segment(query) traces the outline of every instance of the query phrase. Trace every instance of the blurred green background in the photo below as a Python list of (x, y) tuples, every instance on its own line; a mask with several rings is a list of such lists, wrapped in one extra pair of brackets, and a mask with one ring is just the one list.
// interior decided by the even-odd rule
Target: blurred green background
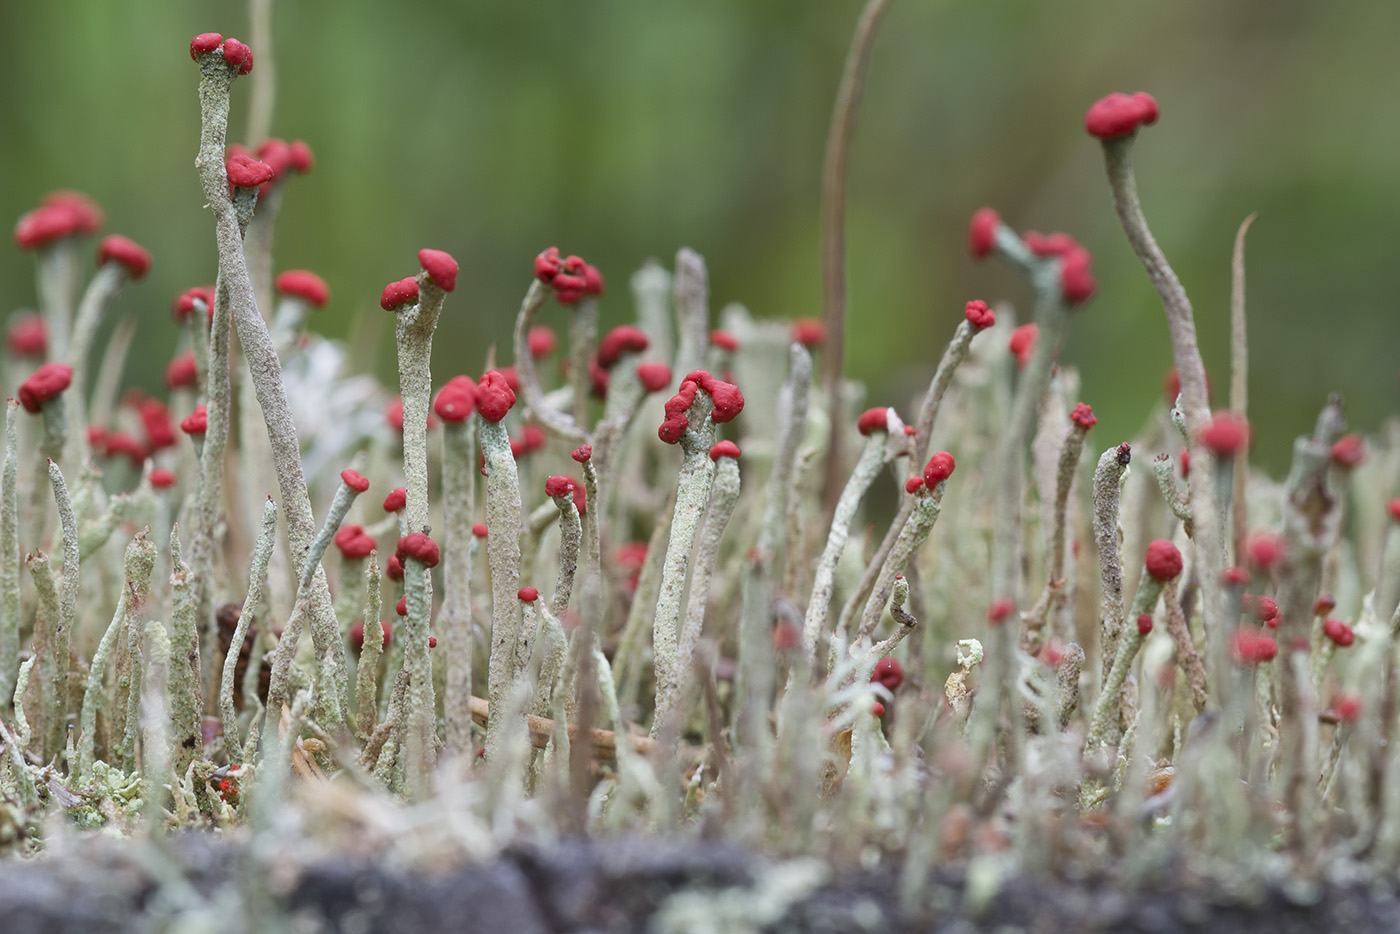
[[(1099, 411), (1104, 442), (1134, 432), (1158, 397), (1169, 354), (1161, 309), (1113, 216), (1098, 145), (1081, 130), (1084, 108), (1108, 90), (1151, 90), (1163, 114), (1136, 147), (1140, 184), (1149, 220), (1193, 298), (1205, 353), (1219, 394), (1225, 390), (1230, 244), (1241, 218), (1260, 212), (1248, 248), (1252, 409), (1260, 457), (1277, 472), (1331, 389), (1344, 392), (1355, 427), (1372, 431), (1397, 404), (1396, 244), (1400, 242), (1399, 5), (1392, 0), (1115, 3), (1080, 0), (958, 3), (894, 0), (877, 41), (849, 177), (849, 374), (871, 381), (873, 402), (909, 391), (934, 363), (969, 297), (1027, 303), (1027, 288), (1001, 265), (971, 262), (963, 244), (968, 214), (987, 203), (1015, 227), (1070, 231), (1094, 252), (1100, 292), (1078, 316), (1065, 357), (1083, 370), (1083, 395)], [(278, 235), (278, 267), (320, 271), (335, 293), (317, 328), (355, 338), (365, 365), (392, 379), (391, 322), (376, 304), (383, 283), (416, 272), (415, 251), (426, 244), (453, 252), (465, 272), (442, 323), (434, 362), (437, 373), (476, 372), (489, 341), (505, 342), (536, 251), (551, 243), (589, 258), (609, 277), (605, 323), (631, 315), (626, 279), (641, 261), (690, 245), (708, 257), (714, 308), (739, 300), (762, 316), (819, 315), (819, 182), (826, 125), (859, 2), (759, 0), (468, 3), (276, 0), (274, 10), (278, 99), (273, 132), (313, 145), (316, 172), (290, 183)], [(151, 276), (122, 294), (116, 311), (139, 313), (143, 325), (129, 379), (152, 390), (176, 340), (168, 303), (183, 288), (213, 279), (214, 241), (192, 165), (198, 137), (197, 72), (186, 51), (190, 36), (209, 29), (248, 39), (248, 13), (242, 1), (0, 3), (0, 217), (15, 219), (54, 187), (86, 190), (107, 208), (108, 230), (128, 234), (155, 254)], [(0, 252), (1, 315), (34, 302), (32, 258), (8, 244)], [(243, 136), (248, 88), (238, 82), (230, 141)]]

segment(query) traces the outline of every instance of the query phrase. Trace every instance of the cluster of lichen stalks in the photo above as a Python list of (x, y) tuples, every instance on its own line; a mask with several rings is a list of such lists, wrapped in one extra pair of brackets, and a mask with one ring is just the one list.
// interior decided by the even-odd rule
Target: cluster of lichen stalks
[[(109, 343), (94, 380), (85, 375), (94, 335), (111, 296), (150, 261), (130, 240), (104, 240), (97, 274), (78, 301), (79, 251), (101, 214), (72, 192), (52, 197), (19, 223), (16, 242), (37, 252), (41, 314), (12, 320), (5, 377), (21, 398), (8, 402), (0, 515), (0, 847), (29, 849), (70, 824), (121, 829), (251, 825), (264, 834), (415, 854), (480, 854), (524, 831), (700, 828), (787, 853), (897, 861), (910, 899), (934, 860), (968, 859), (983, 897), (1008, 868), (1090, 867), (1112, 854), (1124, 873), (1146, 873), (1182, 851), (1225, 860), (1272, 852), (1297, 879), (1364, 855), (1384, 869), (1400, 858), (1400, 764), (1382, 742), (1395, 724), (1394, 639), (1400, 590), (1400, 506), (1383, 507), (1397, 462), (1344, 435), (1339, 404), (1328, 403), (1282, 486), (1246, 472), (1242, 250), (1237, 247), (1230, 410), (1211, 414), (1189, 302), (1144, 224), (1128, 157), (1139, 127), (1158, 116), (1148, 95), (1111, 95), (1088, 111), (1087, 129), (1103, 141), (1113, 195), (1128, 236), (1163, 299), (1179, 377), (1140, 437), (1079, 464), (1096, 418), (1057, 359), (1078, 305), (1094, 293), (1088, 252), (1064, 234), (1020, 236), (988, 210), (972, 218), (971, 252), (1007, 259), (1034, 287), (1033, 319), (1016, 329), (981, 301), (970, 302), (908, 424), (848, 383), (830, 412), (811, 390), (821, 328), (758, 323), (732, 305), (712, 331), (704, 260), (682, 249), (671, 273), (651, 262), (631, 278), (636, 322), (598, 335), (603, 277), (577, 257), (540, 253), (513, 334), (514, 367), (496, 367), (492, 348), (480, 381), (456, 375), (433, 393), (431, 338), (459, 268), (444, 251), (420, 251), (421, 273), (386, 286), (381, 305), (394, 316), (401, 387), (387, 427), (348, 442), (361, 450), (339, 475), (305, 477), (302, 453), (322, 440), (299, 435), (283, 372), (320, 344), (300, 332), (326, 285), (301, 270), (272, 279), (271, 230), (288, 175), (311, 168), (309, 149), (268, 141), (257, 159), (224, 144), (231, 86), (253, 63), (244, 44), (209, 33), (193, 40), (203, 121), (196, 166), (216, 224), (217, 285), (180, 296), (188, 346), (170, 367), (171, 400), (113, 405), (130, 329)], [(830, 450), (860, 450), (828, 512), (818, 490)], [(567, 315), (567, 359), (554, 365), (555, 333), (537, 320), (554, 297)], [(865, 498), (898, 497), (889, 524), (861, 520)]]

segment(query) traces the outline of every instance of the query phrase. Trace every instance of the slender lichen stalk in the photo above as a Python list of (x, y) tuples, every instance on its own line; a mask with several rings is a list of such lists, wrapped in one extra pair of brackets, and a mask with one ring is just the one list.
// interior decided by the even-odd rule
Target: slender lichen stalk
[(63, 476), (57, 464), (49, 461), (49, 477), (60, 520), (64, 560), (62, 585), (56, 623), (49, 633), (49, 655), (45, 660), (45, 674), (52, 684), (51, 695), (53, 703), (44, 710), (45, 743), (45, 759), (56, 755), (63, 747), (67, 723), (71, 661), (71, 641), (77, 618), (80, 554), (77, 521)]
[[(445, 526), (443, 562), (443, 601), (440, 613), (446, 659), (446, 679), (443, 705), (446, 728), (445, 744), (448, 752), (468, 757), (474, 753), (469, 703), (472, 691), (473, 644), (471, 610), (471, 588), (474, 569), (471, 557), (472, 526), (476, 511), (474, 474), (477, 462), (476, 427), (472, 418), (457, 422), (445, 421), (443, 429), (442, 494)], [(364, 616), (367, 645), (379, 613)], [(365, 732), (365, 712), (360, 712), (361, 732)], [(366, 655), (362, 649), (362, 667)]]
[[(234, 686), (237, 662), (254, 615), (262, 604), (264, 583), (276, 536), (277, 508), (273, 499), (268, 497), (264, 505), (261, 526), (250, 562), (248, 586), (238, 621), (231, 637), (229, 649), (222, 662), (220, 685), (220, 707), (227, 746), (232, 749), (241, 748), (236, 710), (234, 703)], [(256, 651), (251, 659), (254, 665), (259, 664)]]
[[(1150, 625), (1135, 625), (1119, 638), (1115, 656), (1094, 708), (1085, 745), (1086, 750), (1092, 750), (1106, 740), (1106, 734), (1111, 734), (1110, 725), (1121, 718), (1123, 685), (1138, 653), (1151, 629)], [(1135, 620), (1146, 617), (1149, 622), (1166, 582), (1155, 573), (1150, 550), (1148, 562), (1142, 574), (1130, 615)], [(1175, 568), (1178, 575), (1181, 567), (1178, 553)], [(1166, 580), (1174, 579), (1175, 574)]]
[(67, 361), (74, 371), (68, 394), (67, 411), (69, 422), (68, 446), (64, 462), (71, 465), (86, 463), (90, 455), (87, 434), (87, 360), (102, 317), (110, 301), (130, 277), (127, 267), (117, 262), (106, 262), (101, 265), (87, 287), (78, 306), (68, 349)]
[(5, 442), (3, 466), (0, 470), (0, 707), (8, 703), (13, 694), (18, 665), (20, 616), (21, 612), (20, 577), (21, 560), (18, 530), (18, 497), (17, 493), (18, 449), (17, 419), (19, 406), (15, 399), (8, 399), (5, 408)]
[(837, 504), (825, 546), (816, 566), (813, 585), (804, 620), (803, 635), (803, 650), (815, 665), (818, 645), (823, 637), (829, 634), (829, 612), (834, 586), (836, 566), (848, 542), (851, 524), (866, 493), (882, 469), (889, 436), (887, 431), (881, 430), (871, 434)]
[[(243, 251), (239, 218), (229, 194), (224, 159), (230, 88), (237, 71), (217, 50), (199, 55), (201, 78), (199, 87), (202, 121), (201, 141), (196, 163), (206, 197), (215, 214), (220, 290), (227, 290), (230, 307), (272, 447), (272, 459), (286, 521), (293, 568), (299, 579), (306, 575), (316, 529), (302, 466), (299, 440), (281, 375), (281, 367), (266, 325), (258, 309)], [(343, 672), (344, 651), (324, 573), (317, 562), (313, 567), (308, 611), (318, 659), (329, 650)]]
[(575, 576), (579, 562), (582, 539), (582, 529), (580, 517), (570, 489), (551, 498), (559, 513), (560, 537), (557, 560), (558, 566), (555, 590), (551, 600), (550, 611), (557, 618), (562, 618), (568, 609), (573, 589)]
[(146, 821), (151, 832), (163, 830), (165, 822), (165, 789), (171, 780), (170, 744), (166, 703), (171, 646), (163, 623), (153, 620), (146, 623), (143, 628), (145, 663), (144, 670), (145, 676), (140, 692), (140, 718), (142, 745), (142, 796)]
[(1043, 640), (1043, 631), (1048, 622), (1055, 636), (1070, 636), (1060, 623), (1061, 612), (1064, 605), (1066, 580), (1064, 576), (1067, 510), (1071, 488), (1083, 450), (1088, 430), (1093, 424), (1091, 415), (1081, 420), (1076, 418), (1062, 445), (1057, 465), (1055, 497), (1052, 509), (1052, 526), (1049, 537), (1050, 551), (1046, 569), (1046, 583), (1039, 600), (1027, 615), (1022, 634), (1022, 648), (1032, 653), (1038, 650)]
[(850, 642), (853, 651), (859, 649), (864, 641), (874, 630), (880, 619), (881, 612), (892, 594), (897, 576), (901, 576), (917, 551), (928, 539), (941, 513), (941, 505), (947, 482), (945, 478), (930, 489), (927, 485), (921, 486), (911, 495), (917, 500), (913, 514), (901, 533), (884, 565), (865, 607), (858, 629)]
[(1119, 523), (1122, 487), (1131, 453), (1124, 444), (1108, 448), (1101, 456), (1096, 466), (1093, 482), (1093, 524), (1101, 578), (1101, 624), (1102, 678), (1107, 678), (1117, 652), (1117, 640), (1124, 627), (1125, 613), (1123, 589), (1123, 570), (1120, 552), (1121, 534)]
[[(204, 706), (202, 697), (199, 635), (196, 620), (198, 593), (188, 564), (176, 557), (172, 561), (171, 586), (171, 636), (174, 655), (169, 675), (169, 696), (171, 723), (174, 729), (172, 766), (175, 775), (183, 775), (191, 762), (202, 751), (201, 722)], [(171, 532), (172, 556), (178, 555), (178, 525)]]
[[(375, 733), (377, 717), (377, 683), (378, 669), (383, 649), (384, 631), (381, 616), (381, 575), (377, 561), (377, 552), (371, 552), (365, 565), (365, 597), (361, 649), (357, 674), (357, 730), (362, 742), (367, 743)], [(452, 728), (449, 717), (449, 737)], [(451, 670), (449, 666), (449, 688)], [(452, 696), (449, 692), (449, 703)]]
[(515, 366), (525, 407), (526, 418), (539, 423), (556, 436), (575, 444), (591, 441), (585, 425), (568, 414), (558, 411), (545, 401), (529, 345), (529, 332), (539, 311), (551, 293), (550, 286), (536, 278), (531, 283), (517, 316), (513, 341)]
[[(492, 630), (488, 677), (489, 703), (494, 711), (506, 711), (515, 682), (514, 659), (519, 630), (519, 610), (516, 595), (519, 589), (521, 555), (519, 541), (522, 508), (518, 474), (505, 424), (482, 417), (479, 429), (487, 474), (485, 491), (488, 534), (487, 547), (492, 593)], [(485, 744), (485, 754), (488, 760), (502, 753), (509, 732), (513, 729), (506, 716), (498, 714), (489, 720)]]
[(684, 455), (679, 474), (678, 487), (653, 623), (653, 655), (656, 702), (651, 732), (654, 739), (661, 731), (679, 695), (683, 673), (678, 664), (681, 607), (687, 571), (696, 536), (709, 501), (715, 466), (709, 455), (716, 430), (709, 414), (713, 404), (708, 393), (699, 390), (686, 414), (692, 427), (686, 429), (680, 440)]
[(683, 683), (694, 663), (696, 648), (701, 636), (722, 537), (738, 501), (741, 490), (739, 462), (737, 457), (722, 454), (716, 458), (716, 467), (708, 509), (693, 560), (686, 611), (677, 651), (677, 664)]

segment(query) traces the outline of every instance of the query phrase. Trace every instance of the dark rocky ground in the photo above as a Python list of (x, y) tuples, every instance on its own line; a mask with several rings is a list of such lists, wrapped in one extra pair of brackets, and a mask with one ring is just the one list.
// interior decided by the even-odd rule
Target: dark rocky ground
[(639, 839), (566, 842), (547, 849), (535, 846), (512, 849), (490, 864), (437, 873), (387, 871), (372, 864), (321, 863), (298, 869), (254, 861), (245, 846), (190, 834), (162, 851), (106, 841), (86, 843), (36, 861), (0, 861), (0, 932), (7, 934), (104, 934), (121, 931), (341, 931), (353, 934), (438, 931), (549, 934), (561, 932), (703, 931), (828, 932), (898, 931), (957, 932), (1299, 932), (1400, 931), (1400, 897), (1368, 887), (1331, 888), (1305, 906), (1276, 889), (1262, 891), (1247, 904), (1220, 894), (1177, 886), (1131, 894), (1103, 886), (1025, 879), (1008, 880), (983, 912), (970, 915), (961, 878), (951, 873), (929, 881), (925, 903), (940, 907), (916, 918), (900, 913), (896, 872), (836, 874), (813, 884), (814, 864), (806, 864), (807, 882), (791, 900), (773, 897), (782, 868), (730, 847)]

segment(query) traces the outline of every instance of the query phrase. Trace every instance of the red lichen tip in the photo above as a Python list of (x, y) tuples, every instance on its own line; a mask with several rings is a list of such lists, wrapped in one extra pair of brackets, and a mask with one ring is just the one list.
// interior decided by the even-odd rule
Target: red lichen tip
[(1336, 441), (1330, 449), (1330, 459), (1336, 465), (1344, 469), (1350, 469), (1354, 468), (1363, 462), (1366, 456), (1366, 450), (1364, 442), (1361, 436), (1356, 434), (1349, 434)]
[(223, 41), (222, 52), (226, 62), (237, 67), (239, 75), (246, 75), (250, 73), (253, 67), (253, 53), (250, 47), (235, 38), (231, 37)]
[(186, 351), (170, 361), (165, 370), (165, 382), (169, 389), (194, 387), (197, 385), (197, 366), (193, 351)]
[(914, 476), (907, 479), (905, 483), (905, 487), (906, 493), (911, 495), (915, 493), (925, 485), (922, 477)]
[(539, 594), (537, 588), (533, 587), (523, 587), (518, 592), (517, 596), (520, 601), (528, 603), (532, 603), (538, 600)]
[(1155, 579), (1162, 582), (1173, 580), (1181, 573), (1183, 566), (1183, 558), (1178, 548), (1170, 541), (1159, 539), (1148, 544), (1146, 551), (1145, 566), (1148, 573)]
[(1029, 361), (1034, 351), (1038, 338), (1039, 328), (1035, 323), (1029, 323), (1015, 328), (1011, 333), (1008, 343), (1008, 350), (1016, 357), (1018, 369), (1023, 369)]
[(94, 232), (102, 225), (104, 218), (100, 206), (88, 196), (76, 191), (55, 191), (44, 197), (39, 207), (23, 215), (16, 224), (14, 235), (16, 245), (25, 250), (42, 248), (61, 238)]
[(1392, 521), (1400, 522), (1400, 497), (1389, 499), (1387, 508)]
[(171, 471), (164, 468), (156, 468), (151, 471), (149, 478), (151, 485), (154, 489), (168, 489), (175, 486), (177, 482), (177, 476)]
[(387, 284), (381, 295), (381, 307), (387, 311), (393, 311), (404, 305), (417, 302), (419, 293), (416, 277), (409, 277)]
[(446, 423), (461, 423), (472, 414), (477, 402), (478, 390), (476, 383), (469, 376), (459, 375), (449, 380), (438, 392), (433, 403), (433, 412)]
[(558, 343), (558, 339), (554, 330), (546, 325), (535, 325), (530, 328), (527, 339), (530, 355), (535, 358), (547, 357), (554, 352)]
[(1081, 402), (1077, 404), (1071, 413), (1070, 417), (1073, 423), (1080, 428), (1086, 431), (1090, 429), (1097, 424), (1097, 419), (1089, 405)]
[(72, 378), (72, 368), (65, 363), (51, 362), (41, 366), (22, 383), (18, 391), (18, 399), (25, 409), (32, 414), (39, 413), (43, 404), (61, 393), (70, 386)]
[(141, 279), (149, 269), (151, 260), (148, 252), (133, 241), (121, 235), (113, 234), (104, 238), (100, 243), (97, 255), (97, 262), (100, 267), (109, 261), (123, 265), (132, 279)]
[(450, 292), (455, 289), (459, 268), (458, 262), (447, 252), (440, 250), (425, 248), (418, 251), (418, 257), (420, 264), (434, 283), (445, 292)]
[(585, 264), (583, 270), (584, 288), (585, 294), (602, 295), (605, 290), (605, 281), (599, 270), (591, 264)]
[(1070, 251), (1063, 255), (1060, 264), (1060, 283), (1061, 295), (1066, 304), (1075, 305), (1085, 302), (1095, 294), (1097, 285), (1092, 273), (1092, 255), (1088, 250), (1076, 244)]
[(1130, 95), (1114, 91), (1096, 102), (1086, 111), (1085, 126), (1090, 135), (1105, 140), (1126, 136), (1135, 133), (1140, 125), (1150, 125), (1156, 122), (1159, 112), (1157, 103), (1152, 96), (1144, 92), (1138, 92)]
[(481, 417), (492, 423), (499, 423), (515, 404), (516, 395), (509, 385), (505, 376), (494, 370), (484, 373), (478, 385), (477, 400), (477, 409)]
[(190, 416), (181, 421), (181, 428), (187, 435), (204, 435), (207, 431), (207, 413), (206, 406), (201, 404), (196, 407)]
[(182, 321), (195, 311), (198, 302), (204, 306), (206, 315), (212, 321), (214, 302), (213, 287), (192, 287), (179, 295), (173, 305), (173, 310), (176, 317)]
[(1231, 637), (1231, 655), (1237, 664), (1246, 665), (1256, 665), (1270, 661), (1276, 657), (1278, 649), (1277, 643), (1273, 638), (1263, 635), (1251, 628), (1240, 628)]
[(965, 318), (976, 330), (981, 331), (993, 326), (995, 322), (995, 313), (990, 309), (985, 301), (979, 300), (972, 300), (965, 305)]
[(1341, 620), (1328, 618), (1323, 622), (1323, 634), (1338, 647), (1349, 647), (1355, 642), (1355, 632), (1348, 624)]
[(536, 278), (545, 283), (551, 283), (561, 270), (560, 250), (556, 247), (549, 247), (536, 256), (534, 263), (534, 271)]
[(857, 428), (862, 435), (869, 436), (875, 432), (889, 432), (890, 417), (892, 410), (888, 407), (870, 408), (862, 413), (857, 420)]
[(149, 443), (149, 450), (155, 451), (174, 446), (176, 442), (176, 438), (169, 411), (165, 404), (155, 399), (146, 399), (140, 403), (138, 412)]
[(720, 458), (727, 457), (731, 458), (737, 461), (741, 455), (740, 449), (733, 441), (727, 440), (723, 440), (714, 444), (709, 451), (709, 456), (712, 461), (718, 462)]
[(299, 297), (319, 308), (325, 305), (330, 295), (328, 287), (321, 277), (307, 270), (289, 270), (278, 275), (275, 281), (276, 291), (283, 295)]
[(353, 469), (348, 468), (341, 471), (340, 476), (344, 484), (357, 493), (364, 493), (370, 488), (370, 481), (357, 471)]
[(1150, 634), (1154, 625), (1152, 616), (1149, 614), (1142, 614), (1138, 616), (1136, 621), (1138, 633), (1144, 636)]
[(403, 596), (395, 605), (395, 609), (398, 616), (405, 617), (408, 615), (406, 596)]
[(663, 363), (652, 361), (638, 363), (635, 371), (638, 378), (647, 393), (655, 393), (661, 391), (671, 383), (672, 374), (670, 367)]
[(472, 527), (472, 534), (477, 538), (483, 539), (487, 537), (488, 529), (484, 523), (475, 523)]
[(810, 350), (820, 347), (825, 341), (827, 336), (826, 327), (821, 320), (813, 318), (800, 318), (792, 321), (790, 333), (793, 342), (800, 344)]
[(730, 332), (722, 329), (715, 329), (710, 332), (709, 339), (710, 346), (729, 352), (736, 352), (740, 346), (738, 339)]
[(434, 568), (440, 561), (440, 553), (438, 545), (426, 534), (419, 532), (414, 532), (400, 539), (398, 543), (396, 554), (402, 562), (406, 558), (413, 558), (428, 568)]
[(1336, 600), (1329, 594), (1323, 594), (1316, 598), (1313, 608), (1313, 612), (1315, 616), (1322, 617), (1331, 612), (1336, 607)]
[(529, 424), (522, 427), (520, 438), (511, 439), (512, 455), (517, 458), (521, 456), (544, 448), (547, 442), (547, 436), (543, 429), (537, 425)]
[(292, 169), (301, 174), (308, 174), (314, 167), (315, 160), (313, 151), (305, 141), (297, 140), (288, 145), (288, 155)]
[(1234, 587), (1243, 587), (1249, 583), (1249, 574), (1245, 569), (1237, 566), (1232, 566), (1226, 568), (1221, 575), (1221, 581), (1224, 585)]
[(1283, 555), (1283, 541), (1279, 536), (1266, 532), (1256, 532), (1248, 538), (1246, 545), (1246, 554), (1248, 563), (1255, 568), (1266, 571), (1273, 567)]
[(197, 60), (199, 55), (213, 51), (224, 41), (221, 34), (213, 32), (196, 35), (190, 42), (190, 56), (192, 60)]
[(985, 207), (973, 212), (968, 229), (968, 248), (973, 257), (981, 259), (993, 251), (996, 229), (1002, 223), (998, 213), (989, 207)]
[(360, 560), (366, 557), (375, 550), (376, 544), (373, 538), (364, 529), (361, 525), (352, 524), (341, 527), (334, 535), (333, 542), (346, 560)]
[(1332, 709), (1340, 723), (1354, 723), (1360, 718), (1363, 708), (1361, 699), (1353, 695), (1340, 693), (1334, 698)]
[(597, 354), (598, 364), (605, 369), (611, 369), (624, 353), (641, 353), (649, 347), (649, 338), (638, 328), (631, 325), (621, 325), (610, 330), (599, 343)]
[(945, 481), (951, 476), (955, 469), (955, 460), (952, 454), (945, 451), (939, 451), (932, 455), (926, 465), (923, 474), (923, 482), (931, 490), (940, 483)]
[(1223, 411), (1213, 415), (1210, 421), (1200, 431), (1199, 440), (1208, 449), (1220, 457), (1233, 457), (1248, 445), (1250, 438), (1250, 426), (1245, 419), (1231, 412)]
[(1259, 594), (1248, 601), (1248, 607), (1260, 621), (1276, 626), (1279, 609), (1277, 603), (1272, 598)]
[(658, 430), (658, 436), (664, 443), (677, 444), (690, 424), (686, 412), (693, 403), (699, 385), (692, 379), (688, 378), (681, 383), (677, 392), (664, 405), (665, 418)]
[(999, 597), (992, 601), (987, 613), (987, 621), (994, 626), (1001, 625), (1015, 610), (1015, 603), (1008, 597)]
[(47, 328), (43, 315), (36, 313), (28, 313), (16, 317), (8, 327), (6, 335), (7, 348), (12, 355), (18, 357), (43, 357), (47, 349)]
[(571, 458), (575, 461), (581, 464), (586, 463), (591, 459), (592, 453), (592, 446), (587, 444), (577, 447), (571, 454)]
[(885, 657), (878, 660), (875, 665), (869, 682), (880, 684), (890, 691), (896, 690), (902, 683), (904, 679), (904, 672), (900, 663), (892, 657)]
[(386, 513), (398, 512), (406, 507), (406, 488), (400, 487), (392, 490), (386, 496), (383, 502), (383, 508)]
[(545, 489), (546, 495), (555, 498), (571, 496), (574, 488), (574, 482), (571, 477), (560, 475), (552, 475), (545, 481)]
[(1074, 238), (1064, 232), (1053, 232), (1047, 235), (1043, 235), (1036, 231), (1028, 230), (1022, 236), (1023, 241), (1031, 252), (1038, 256), (1064, 256), (1068, 254), (1078, 246)]
[(258, 188), (275, 177), (275, 172), (272, 167), (244, 153), (236, 152), (229, 156), (225, 166), (230, 186), (237, 188)]

